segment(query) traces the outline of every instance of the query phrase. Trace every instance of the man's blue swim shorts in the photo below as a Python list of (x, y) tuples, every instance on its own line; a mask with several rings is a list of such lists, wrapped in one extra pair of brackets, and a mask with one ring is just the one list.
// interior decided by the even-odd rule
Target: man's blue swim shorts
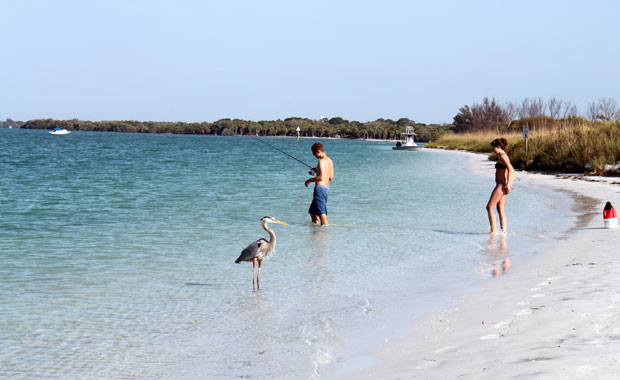
[(329, 192), (329, 187), (325, 186), (317, 185), (314, 189), (313, 200), (310, 206), (308, 213), (314, 215), (320, 215), (324, 214), (327, 215), (327, 210), (326, 206)]

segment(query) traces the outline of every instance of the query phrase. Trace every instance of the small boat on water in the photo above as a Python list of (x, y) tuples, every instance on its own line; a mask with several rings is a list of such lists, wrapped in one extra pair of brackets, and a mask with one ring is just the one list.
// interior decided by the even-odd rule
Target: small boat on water
[(415, 142), (415, 138), (416, 134), (414, 132), (414, 126), (407, 126), (405, 132), (401, 134), (403, 137), (402, 141), (397, 141), (396, 146), (391, 147), (394, 150), (413, 150), (420, 149), (424, 146), (418, 145)]
[(50, 134), (57, 135), (63, 135), (68, 134), (71, 132), (67, 130), (63, 128), (64, 129), (56, 128), (52, 129), (54, 130), (49, 131)]

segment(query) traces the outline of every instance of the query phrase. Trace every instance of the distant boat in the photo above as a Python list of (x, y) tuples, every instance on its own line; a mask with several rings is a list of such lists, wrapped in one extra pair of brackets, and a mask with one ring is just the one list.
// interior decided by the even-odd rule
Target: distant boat
[(397, 141), (396, 146), (391, 147), (394, 150), (414, 150), (422, 148), (423, 146), (415, 144), (414, 136), (417, 136), (414, 132), (414, 126), (406, 126), (406, 132), (402, 133), (403, 141)]
[(71, 132), (63, 128), (64, 129), (57, 128), (55, 128), (51, 131), (49, 131), (50, 134), (57, 135), (65, 135), (71, 133)]

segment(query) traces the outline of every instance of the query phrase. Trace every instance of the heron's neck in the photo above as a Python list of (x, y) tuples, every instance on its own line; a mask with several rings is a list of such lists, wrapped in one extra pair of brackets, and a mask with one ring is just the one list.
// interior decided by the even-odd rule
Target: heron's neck
[(264, 223), (263, 226), (264, 230), (269, 234), (270, 238), (269, 243), (275, 246), (276, 238), (275, 234), (267, 225), (267, 223)]

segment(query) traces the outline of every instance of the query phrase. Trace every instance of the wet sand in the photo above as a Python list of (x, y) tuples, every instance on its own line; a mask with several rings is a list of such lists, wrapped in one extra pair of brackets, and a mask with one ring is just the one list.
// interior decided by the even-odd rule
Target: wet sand
[[(368, 355), (379, 360), (381, 364), (348, 369), (337, 378), (345, 380), (374, 379), (514, 379), (617, 379), (620, 372), (620, 229), (603, 229), (602, 209), (607, 200), (620, 207), (620, 179), (616, 178), (545, 175), (517, 172), (515, 184), (516, 191), (521, 180), (562, 190), (576, 198), (582, 216), (569, 236), (544, 252), (509, 269), (498, 266), (497, 275), (475, 291), (462, 295), (451, 308), (430, 314), (411, 322), (413, 327), (409, 336), (385, 344), (376, 352)], [(454, 154), (470, 161), (472, 171), (490, 173), (492, 164), (485, 155), (441, 151), (436, 154)]]

